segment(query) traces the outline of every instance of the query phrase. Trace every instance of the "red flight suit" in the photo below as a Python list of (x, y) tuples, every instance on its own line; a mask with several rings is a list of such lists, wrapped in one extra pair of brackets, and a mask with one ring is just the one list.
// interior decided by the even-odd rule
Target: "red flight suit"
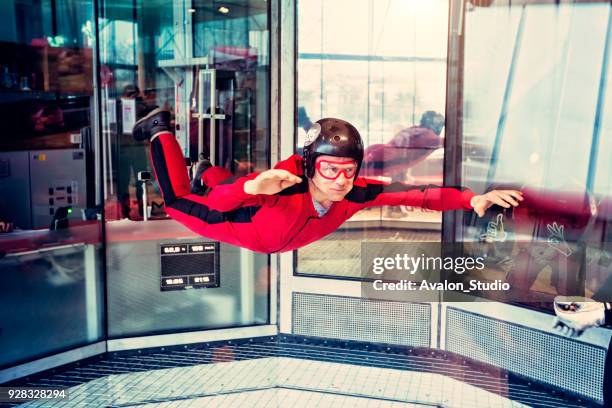
[[(244, 192), (244, 183), (259, 174), (253, 173), (236, 179), (230, 178), (214, 186), (206, 197), (190, 193), (190, 183), (179, 144), (171, 133), (163, 133), (151, 142), (151, 157), (158, 182), (164, 198), (167, 213), (173, 218), (195, 232), (206, 237), (263, 253), (271, 253), (291, 251), (309, 244), (331, 233), (354, 214), (364, 208), (386, 205), (406, 205), (438, 210), (472, 209), (470, 202), (475, 193), (465, 188), (409, 185), (397, 182), (389, 184), (367, 178), (357, 177), (351, 190), (342, 201), (334, 202), (327, 213), (320, 217), (315, 209), (308, 188), (308, 179), (304, 176), (302, 156), (294, 155), (276, 164), (275, 169), (283, 169), (302, 177), (303, 181), (273, 195), (251, 195)], [(214, 171), (214, 167), (206, 171)]]

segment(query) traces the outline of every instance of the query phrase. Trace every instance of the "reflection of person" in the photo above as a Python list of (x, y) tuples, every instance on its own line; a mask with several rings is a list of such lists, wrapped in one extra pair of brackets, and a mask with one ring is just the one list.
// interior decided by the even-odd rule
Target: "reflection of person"
[[(537, 191), (526, 189), (525, 193), (526, 199), (519, 208), (501, 211), (494, 209), (483, 219), (475, 220), (474, 237), (487, 244), (476, 246), (488, 251), (488, 263), (493, 262), (493, 253), (505, 264), (501, 268), (506, 274), (505, 279), (512, 287), (513, 296), (519, 296), (525, 301), (542, 301), (548, 298), (549, 303), (556, 294), (575, 295), (582, 295), (589, 292), (567, 292), (571, 289), (586, 288), (577, 281), (583, 275), (585, 268), (584, 259), (589, 253), (584, 243), (585, 239), (590, 233), (591, 213), (575, 210), (569, 203), (579, 201), (561, 193)], [(516, 241), (515, 237), (531, 236), (531, 242)], [(596, 267), (595, 264), (588, 266), (589, 274), (595, 273)], [(499, 186), (489, 188), (503, 188)]]
[(13, 223), (0, 219), (0, 233), (5, 233), (12, 232), (14, 227), (13, 224)]
[(35, 132), (43, 132), (60, 131), (64, 126), (64, 117), (62, 109), (55, 103), (49, 103), (51, 104), (37, 106), (36, 110), (30, 117)]
[[(403, 129), (384, 144), (372, 144), (365, 149), (364, 158), (364, 176), (380, 176), (389, 177), (392, 182), (406, 182), (413, 183), (414, 179), (410, 175), (409, 170), (425, 160), (435, 151), (443, 146), (443, 140), (440, 136), (445, 123), (444, 116), (434, 111), (427, 111), (422, 116), (419, 124)], [(424, 175), (428, 177), (428, 183), (441, 184), (442, 168), (440, 162), (439, 165), (431, 169), (429, 173)], [(399, 205), (398, 207), (387, 207), (385, 214), (389, 217), (404, 216), (408, 211)]]
[(399, 183), (386, 184), (375, 180), (357, 177), (363, 160), (363, 144), (358, 131), (350, 123), (334, 118), (321, 119), (309, 129), (302, 156), (294, 155), (276, 165), (274, 169), (241, 177), (233, 181), (227, 180), (213, 186), (206, 197), (190, 193), (190, 183), (179, 144), (171, 132), (169, 111), (157, 109), (136, 123), (132, 134), (138, 140), (151, 139), (151, 155), (158, 182), (163, 194), (168, 214), (194, 231), (207, 237), (263, 253), (285, 252), (299, 248), (319, 239), (332, 232), (359, 210), (368, 207), (386, 205), (412, 205), (437, 210), (473, 209), (481, 216), (493, 203), (508, 208), (523, 199), (520, 192), (511, 190), (489, 192), (483, 195), (476, 195), (468, 189), (416, 186)]
[[(406, 182), (406, 171), (423, 161), (437, 149), (443, 147), (443, 140), (440, 136), (445, 123), (444, 115), (431, 110), (423, 113), (418, 125), (405, 128), (396, 134), (384, 144), (373, 144), (365, 148), (362, 166), (364, 175), (372, 177), (379, 176), (390, 177), (392, 182)], [(312, 123), (304, 107), (299, 107), (297, 114), (297, 125), (307, 133)]]
[(124, 87), (121, 98), (124, 99), (130, 99), (136, 101), (136, 117), (139, 118), (143, 117), (147, 113), (152, 110), (144, 99), (141, 91), (139, 87), (133, 84), (129, 84)]
[[(367, 147), (364, 154), (364, 168), (366, 176), (384, 176), (391, 177), (391, 181), (406, 181), (406, 171), (424, 160), (437, 149), (443, 147), (443, 140), (440, 135), (445, 123), (443, 114), (432, 111), (427, 111), (422, 115), (419, 125), (410, 127), (400, 131), (384, 144), (374, 144)], [(443, 169), (439, 169), (440, 174)]]
[[(148, 169), (148, 162), (146, 152), (142, 148), (142, 146), (134, 144), (131, 137), (120, 137), (119, 158), (118, 187), (118, 196), (121, 206), (122, 218), (130, 218), (131, 206), (130, 187), (133, 173), (135, 180), (139, 171), (144, 171)], [(131, 99), (135, 100), (136, 114), (136, 119), (144, 117), (147, 112), (151, 110), (143, 100), (140, 89), (136, 85), (130, 84), (124, 87), (122, 95), (122, 99)], [(136, 199), (139, 213), (142, 214), (142, 205), (143, 183), (135, 182)]]
[[(556, 317), (553, 326), (559, 330), (564, 334), (573, 337), (580, 336), (587, 328), (602, 326), (612, 326), (612, 303), (595, 301), (591, 299), (579, 297), (573, 297), (559, 296), (555, 298), (554, 307)], [(612, 406), (612, 339), (611, 339), (606, 356), (604, 369), (603, 388), (603, 395), (604, 407)]]

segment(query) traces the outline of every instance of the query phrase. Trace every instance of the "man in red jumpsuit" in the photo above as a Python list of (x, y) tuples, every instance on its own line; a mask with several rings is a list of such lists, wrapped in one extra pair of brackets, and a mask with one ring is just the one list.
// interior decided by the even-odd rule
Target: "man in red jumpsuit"
[[(273, 253), (291, 251), (309, 244), (333, 232), (356, 212), (367, 207), (387, 205), (403, 205), (423, 207), (434, 210), (474, 210), (481, 216), (493, 203), (508, 208), (523, 199), (520, 192), (512, 190), (495, 190), (479, 196), (464, 188), (407, 185), (399, 182), (388, 184), (358, 176), (363, 158), (364, 148), (359, 132), (349, 122), (332, 118), (321, 119), (312, 126), (307, 135), (303, 155), (293, 155), (275, 165), (273, 169), (235, 179), (215, 180), (206, 197), (190, 193), (190, 182), (183, 155), (170, 127), (170, 112), (157, 109), (138, 121), (132, 132), (137, 141), (151, 139), (151, 157), (156, 176), (165, 201), (166, 210), (169, 215), (195, 232), (209, 238), (263, 253)], [(219, 167), (211, 167), (202, 174), (203, 181), (223, 173)]]

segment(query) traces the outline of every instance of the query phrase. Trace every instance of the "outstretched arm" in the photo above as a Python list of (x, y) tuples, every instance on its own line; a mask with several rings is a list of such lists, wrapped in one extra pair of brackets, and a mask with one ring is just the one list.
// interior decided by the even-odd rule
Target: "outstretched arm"
[(442, 187), (431, 185), (410, 185), (398, 182), (389, 184), (369, 179), (359, 178), (346, 199), (357, 203), (364, 207), (388, 205), (404, 205), (420, 207), (439, 211), (463, 209), (467, 210), (474, 209), (479, 216), (483, 216), (486, 210), (495, 203), (506, 208), (518, 205), (518, 201), (523, 201), (522, 192), (511, 190), (494, 190), (482, 195), (476, 195), (470, 190), (466, 188)]

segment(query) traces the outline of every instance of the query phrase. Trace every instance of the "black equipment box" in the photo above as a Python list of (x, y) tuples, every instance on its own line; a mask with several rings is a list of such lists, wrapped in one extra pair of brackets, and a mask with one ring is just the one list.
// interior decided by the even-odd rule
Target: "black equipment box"
[(220, 264), (219, 259), (219, 242), (204, 242), (202, 243), (166, 244), (160, 244), (161, 272), (161, 280), (160, 285), (161, 291), (178, 290), (197, 288), (211, 288), (220, 286), (219, 268)]

